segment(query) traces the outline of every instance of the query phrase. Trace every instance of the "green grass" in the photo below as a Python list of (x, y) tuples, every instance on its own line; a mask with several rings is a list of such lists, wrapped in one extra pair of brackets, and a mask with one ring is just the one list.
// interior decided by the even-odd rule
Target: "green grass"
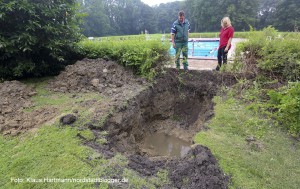
[[(27, 182), (27, 178), (43, 179), (44, 178), (97, 178), (93, 164), (97, 162), (95, 160), (90, 162), (86, 159), (94, 153), (91, 149), (81, 145), (81, 141), (76, 136), (78, 132), (77, 129), (69, 127), (64, 128), (60, 128), (56, 126), (43, 126), (38, 132), (17, 137), (6, 137), (0, 136), (0, 145), (1, 149), (0, 162), (0, 184), (1, 188), (93, 188), (94, 184), (92, 183), (37, 183)], [(24, 180), (20, 184), (11, 180), (16, 179), (19, 178)], [(102, 159), (98, 159), (97, 163), (104, 162), (107, 160)]]
[[(195, 142), (209, 147), (218, 160), (221, 167), (227, 175), (231, 175), (232, 183), (230, 188), (244, 188), (249, 189), (253, 188), (280, 189), (284, 188), (295, 189), (299, 188), (300, 184), (300, 147), (299, 142), (293, 140), (284, 132), (273, 126), (269, 120), (260, 118), (249, 110), (246, 110), (244, 106), (235, 99), (227, 97), (228, 99), (215, 96), (214, 100), (216, 104), (215, 109), (215, 116), (208, 125), (209, 130), (198, 133), (195, 137)], [(245, 139), (249, 137), (256, 137), (255, 143), (248, 143)]]
[[(97, 93), (92, 92), (88, 93), (77, 93), (76, 98), (72, 98), (72, 94), (68, 93), (62, 93), (49, 91), (46, 87), (47, 83), (51, 78), (42, 78), (40, 79), (31, 79), (22, 82), (35, 88), (37, 94), (31, 98), (35, 107), (24, 110), (31, 111), (41, 108), (48, 107), (57, 108), (60, 116), (67, 113), (72, 113), (76, 108), (80, 115), (76, 121), (72, 126), (62, 126), (57, 119), (52, 125), (45, 125), (41, 126), (36, 130), (25, 133), (15, 137), (6, 136), (0, 135), (0, 189), (18, 188), (23, 189), (31, 188), (38, 189), (53, 189), (96, 188), (95, 183), (45, 182), (36, 183), (26, 179), (41, 179), (48, 178), (69, 179), (74, 178), (78, 179), (89, 178), (107, 179), (116, 178), (124, 178), (128, 179), (128, 185), (132, 188), (139, 188), (143, 187), (152, 188), (168, 182), (165, 172), (161, 172), (155, 176), (148, 178), (142, 178), (134, 171), (127, 168), (128, 161), (126, 157), (118, 153), (110, 159), (105, 159), (102, 154), (82, 144), (85, 142), (95, 141), (95, 143), (100, 145), (106, 143), (106, 131), (100, 132), (97, 139), (92, 131), (84, 127), (85, 123), (90, 122), (93, 116), (93, 111), (90, 110), (90, 106), (81, 106), (80, 103), (88, 100), (97, 99), (94, 105), (110, 99), (104, 99)], [(111, 184), (111, 186), (107, 183), (103, 182), (98, 187), (103, 188), (118, 187), (118, 184)], [(98, 124), (94, 125), (101, 127), (107, 116), (105, 113), (103, 117), (99, 117)], [(107, 114), (111, 114), (113, 110), (108, 110)], [(22, 179), (21, 183), (18, 179)]]

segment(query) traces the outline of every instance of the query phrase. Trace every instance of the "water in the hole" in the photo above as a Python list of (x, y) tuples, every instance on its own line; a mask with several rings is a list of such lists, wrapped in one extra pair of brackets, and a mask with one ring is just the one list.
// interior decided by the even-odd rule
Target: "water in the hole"
[(162, 133), (155, 133), (155, 134), (147, 136), (145, 139), (144, 143), (146, 148), (151, 150), (156, 156), (173, 156), (182, 157), (186, 155), (187, 153), (191, 148), (191, 143), (185, 141), (176, 137), (172, 136)]

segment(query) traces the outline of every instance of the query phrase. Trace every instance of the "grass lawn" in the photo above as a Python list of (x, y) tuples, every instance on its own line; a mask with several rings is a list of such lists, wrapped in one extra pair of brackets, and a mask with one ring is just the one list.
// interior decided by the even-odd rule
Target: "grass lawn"
[(231, 176), (232, 182), (230, 187), (235, 188), (258, 189), (256, 188), (277, 189), (287, 188), (292, 189), (298, 189), (300, 186), (300, 147), (299, 142), (292, 139), (285, 132), (273, 126), (271, 121), (258, 117), (248, 110), (235, 99), (223, 97), (215, 97), (214, 102), (216, 103), (215, 110), (215, 116), (208, 125), (209, 129), (198, 133), (195, 137), (195, 142), (209, 147), (218, 160), (225, 173)]

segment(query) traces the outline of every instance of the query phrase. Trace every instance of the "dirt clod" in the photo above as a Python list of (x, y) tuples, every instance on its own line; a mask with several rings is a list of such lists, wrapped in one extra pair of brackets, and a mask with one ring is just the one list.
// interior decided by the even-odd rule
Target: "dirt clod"
[(75, 122), (77, 118), (75, 115), (71, 114), (68, 114), (60, 118), (60, 123), (62, 123), (64, 125), (69, 125)]

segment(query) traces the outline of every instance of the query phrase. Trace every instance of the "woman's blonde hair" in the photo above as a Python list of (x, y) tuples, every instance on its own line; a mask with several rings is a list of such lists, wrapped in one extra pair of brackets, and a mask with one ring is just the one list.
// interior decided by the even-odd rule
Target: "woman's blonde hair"
[(231, 26), (231, 22), (229, 18), (230, 17), (223, 17), (223, 19), (221, 21), (221, 25), (222, 27), (226, 27)]

